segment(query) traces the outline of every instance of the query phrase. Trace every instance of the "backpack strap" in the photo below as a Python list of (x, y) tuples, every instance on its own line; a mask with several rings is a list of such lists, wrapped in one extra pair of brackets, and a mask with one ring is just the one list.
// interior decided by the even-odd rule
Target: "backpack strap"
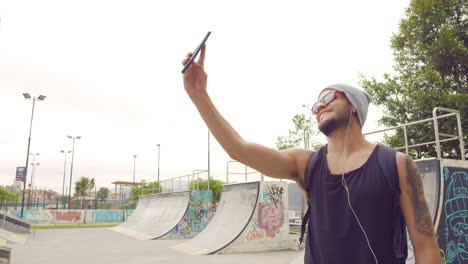
[(395, 195), (399, 195), (400, 191), (399, 186), (399, 182), (397, 166), (396, 161), (396, 155), (397, 151), (395, 149), (382, 145), (378, 145), (378, 164), (382, 171), (387, 185), (391, 191)]
[(301, 227), (301, 235), (299, 240), (299, 244), (302, 244), (303, 236), (304, 238), (305, 229), (309, 219), (310, 211), (310, 205), (309, 196), (311, 185), (311, 181), (312, 173), (315, 169), (317, 165), (319, 158), (321, 155), (321, 153), (326, 146), (325, 146), (314, 152), (309, 159), (306, 169), (305, 175), (304, 178), (304, 188), (307, 194), (307, 204), (308, 206), (306, 212), (303, 217)]
[(399, 178), (397, 165), (396, 160), (396, 155), (397, 151), (392, 148), (380, 145), (378, 147), (378, 164), (383, 174), (386, 183), (393, 195), (394, 200), (393, 205), (393, 228), (394, 232), (393, 245), (393, 252), (396, 258), (400, 259), (405, 260), (407, 256), (407, 244), (406, 225), (401, 211), (400, 202), (400, 195), (401, 191), (399, 185)]

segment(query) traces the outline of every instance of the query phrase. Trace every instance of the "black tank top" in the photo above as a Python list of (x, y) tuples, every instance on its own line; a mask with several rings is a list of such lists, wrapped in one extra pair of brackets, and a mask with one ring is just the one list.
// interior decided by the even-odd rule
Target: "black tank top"
[[(306, 182), (310, 180), (309, 205), (310, 209), (307, 240), (305, 252), (305, 264), (338, 264), (353, 263), (360, 264), (375, 263), (374, 258), (367, 244), (365, 237), (356, 220), (348, 204), (347, 192), (342, 184), (342, 175), (332, 175), (328, 168), (326, 154), (326, 146), (313, 155), (320, 155), (313, 175), (306, 175)], [(349, 189), (350, 201), (367, 235), (371, 245), (378, 260), (379, 264), (405, 264), (404, 258), (396, 258), (393, 249), (394, 235), (394, 196), (384, 177), (378, 163), (377, 156), (378, 144), (367, 160), (360, 168), (344, 174)]]

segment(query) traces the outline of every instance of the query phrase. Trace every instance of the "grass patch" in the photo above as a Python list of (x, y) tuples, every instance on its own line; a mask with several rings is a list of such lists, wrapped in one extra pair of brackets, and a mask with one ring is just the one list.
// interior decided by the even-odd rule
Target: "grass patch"
[(295, 232), (300, 233), (301, 232), (301, 228), (290, 228), (290, 232)]
[(98, 228), (113, 227), (119, 225), (117, 224), (59, 224), (55, 225), (51, 224), (52, 225), (37, 225), (31, 226), (31, 229), (54, 229), (73, 228)]

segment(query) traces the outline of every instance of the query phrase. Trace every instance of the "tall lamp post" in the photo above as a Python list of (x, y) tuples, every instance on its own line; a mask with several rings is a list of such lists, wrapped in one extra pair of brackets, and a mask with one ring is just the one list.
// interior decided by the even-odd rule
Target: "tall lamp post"
[[(39, 163), (30, 163), (30, 164), (32, 167), (31, 179), (31, 183), (30, 183), (32, 187), (30, 189), (34, 187), (35, 185), (36, 187), (35, 182), (35, 178), (36, 166), (38, 166), (41, 164)], [(36, 191), (34, 191), (32, 200), (34, 203), (36, 196)], [(34, 206), (33, 207), (34, 209)]]
[(158, 150), (158, 157), (157, 172), (157, 179), (159, 185), (160, 177), (160, 144), (157, 144)]
[(67, 135), (67, 137), (73, 141), (72, 150), (71, 171), (70, 169), (70, 181), (68, 199), (68, 209), (70, 209), (71, 201), (71, 197), (72, 179), (73, 170), (74, 154), (75, 140), (77, 139), (81, 139), (81, 136), (73, 136)]
[[(59, 152), (64, 153), (64, 165), (63, 176), (62, 193), (62, 202), (65, 195), (65, 186), (66, 170), (66, 165), (67, 157), (67, 153), (71, 153), (70, 149), (69, 151), (67, 151), (62, 150)], [(65, 202), (63, 202), (63, 209), (65, 209)]]
[[(32, 108), (30, 124), (30, 128), (28, 141), (27, 154), (25, 169), (25, 175), (27, 175), (28, 166), (29, 162), (29, 157), (30, 149), (31, 137), (33, 120), (34, 112), (35, 100), (42, 101), (47, 97), (43, 95), (39, 95), (36, 99), (36, 97), (30, 97), (32, 96), (28, 93), (23, 93), (24, 98), (28, 100), (32, 100), (33, 101)], [(25, 179), (23, 186), (23, 191), (21, 209), (20, 217), (23, 218), (24, 204), (25, 199), (26, 183), (27, 179)]]
[[(29, 187), (28, 204), (27, 208), (30, 208), (30, 203), (32, 200), (32, 192), (34, 176), (35, 168), (34, 170), (35, 158), (37, 156), (41, 154), (39, 153), (29, 153), (29, 155), (33, 156), (33, 162), (29, 164), (32, 165), (33, 165), (31, 172), (31, 175)], [(38, 164), (39, 166), (39, 163)]]
[(135, 181), (136, 167), (136, 160), (137, 156), (135, 153), (133, 156), (134, 160), (134, 164), (133, 175), (133, 186), (135, 185)]
[[(133, 193), (135, 186), (136, 169), (136, 161), (137, 155), (135, 154), (133, 155), (134, 161), (133, 176), (133, 184), (131, 190), (131, 197), (133, 198), (134, 193)], [(135, 200), (133, 200), (133, 205), (135, 205)]]

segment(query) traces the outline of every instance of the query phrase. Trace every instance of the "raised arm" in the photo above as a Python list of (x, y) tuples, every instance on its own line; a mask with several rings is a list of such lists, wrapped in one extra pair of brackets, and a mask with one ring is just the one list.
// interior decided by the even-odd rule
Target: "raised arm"
[[(204, 46), (201, 51), (199, 61), (192, 63), (183, 75), (184, 86), (187, 93), (199, 112), (202, 118), (207, 125), (212, 134), (232, 159), (236, 160), (270, 177), (279, 178), (290, 179), (295, 181), (302, 185), (303, 183), (305, 167), (308, 159), (312, 153), (311, 151), (298, 149), (279, 151), (257, 144), (244, 141), (241, 137), (221, 115), (215, 107), (206, 91), (207, 79), (207, 75), (204, 70), (204, 64), (206, 47)], [(186, 58), (182, 62), (184, 66), (192, 54), (188, 53)]]
[(409, 233), (411, 242), (413, 246), (416, 264), (440, 264), (441, 262), (438, 243), (437, 242), (432, 221), (425, 198), (421, 176), (415, 162), (408, 156), (402, 153), (397, 153), (397, 164), (399, 176), (399, 181), (401, 192), (400, 201), (403, 213)]

